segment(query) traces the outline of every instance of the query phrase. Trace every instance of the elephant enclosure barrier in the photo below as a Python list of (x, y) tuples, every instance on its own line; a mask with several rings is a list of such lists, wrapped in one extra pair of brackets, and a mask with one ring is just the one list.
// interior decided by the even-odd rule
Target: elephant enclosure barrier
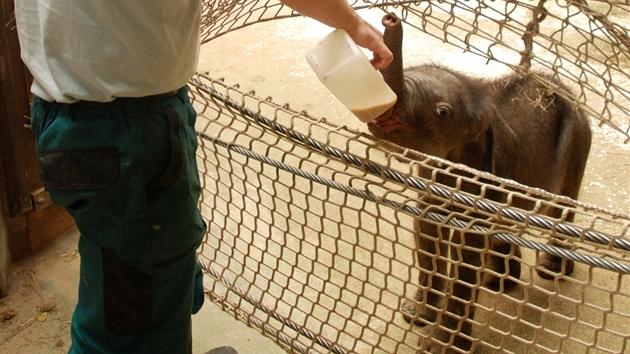
[[(630, 216), (535, 189), (413, 151), (376, 141), (367, 133), (312, 116), (198, 72), (189, 83), (191, 97), (198, 112), (199, 167), (203, 190), (200, 207), (209, 227), (199, 255), (207, 296), (225, 311), (270, 338), (289, 353), (421, 353), (424, 340), (432, 337), (436, 327), (411, 325), (402, 318), (401, 306), (418, 288), (417, 244), (413, 221), (421, 218), (454, 231), (464, 231), (477, 237), (496, 238), (523, 247), (521, 278), (498, 274), (504, 282), (511, 279), (518, 285), (509, 289), (479, 287), (476, 315), (472, 320), (474, 353), (630, 353)], [(627, 143), (630, 139), (630, 3), (621, 1), (444, 1), (352, 1), (353, 7), (398, 14), (409, 32), (416, 30), (519, 73), (536, 77), (586, 111), (595, 130), (593, 140), (617, 136)], [(202, 28), (203, 45), (212, 45), (212, 40), (253, 24), (298, 16), (275, 1), (205, 1)], [(543, 251), (576, 261), (575, 273), (549, 281), (536, 275), (536, 259)], [(573, 96), (535, 74), (539, 71), (551, 72), (571, 89)], [(572, 250), (555, 248), (545, 244), (552, 236), (565, 240)], [(507, 202), (501, 203), (484, 198), (490, 190), (504, 192)], [(510, 204), (518, 198), (533, 201), (531, 210), (518, 209)], [(553, 220), (540, 212), (547, 207), (562, 210), (562, 217)], [(459, 190), (464, 182), (481, 186), (477, 195)], [(436, 183), (439, 175), (450, 176), (456, 182), (449, 186)], [(465, 265), (448, 257), (454, 272)], [(420, 178), (419, 169), (431, 171), (431, 178)], [(462, 249), (446, 236), (440, 241)], [(480, 274), (490, 271), (482, 266), (475, 269)], [(493, 253), (488, 248), (474, 251)], [(573, 223), (566, 219), (574, 213)]]

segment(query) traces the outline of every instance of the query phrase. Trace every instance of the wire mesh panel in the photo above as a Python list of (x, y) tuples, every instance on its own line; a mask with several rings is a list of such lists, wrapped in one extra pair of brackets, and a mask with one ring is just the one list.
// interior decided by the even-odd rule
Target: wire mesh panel
[[(519, 353), (630, 353), (630, 217), (549, 193), (378, 140), (365, 133), (331, 124), (198, 73), (190, 82), (191, 96), (199, 115), (197, 130), (200, 136), (199, 165), (203, 188), (201, 209), (209, 228), (198, 258), (205, 271), (206, 294), (223, 309), (275, 341), (289, 353), (422, 353), (433, 342), (432, 352)], [(398, 14), (406, 25), (501, 64), (522, 75), (535, 77), (588, 113), (597, 122), (627, 139), (630, 127), (628, 72), (628, 2), (560, 2), (356, 1), (355, 7), (369, 6)], [(202, 34), (205, 43), (228, 32), (262, 21), (297, 15), (272, 1), (207, 1)], [(546, 279), (539, 277), (537, 261), (545, 253), (577, 262), (573, 273)], [(463, 315), (449, 315), (446, 307), (426, 302), (432, 295), (444, 303), (455, 300), (465, 307)], [(404, 319), (406, 303), (436, 313), (435, 319), (410, 314)], [(520, 274), (487, 267), (492, 257), (501, 259), (506, 268), (520, 263)], [(430, 237), (419, 231), (420, 221), (440, 228), (439, 237)], [(466, 284), (457, 275), (473, 271), (477, 280)], [(499, 241), (512, 246), (508, 252), (497, 252), (492, 244)], [(462, 261), (466, 254), (480, 255), (478, 265)], [(433, 267), (418, 267), (419, 257), (431, 257)], [(444, 327), (443, 320), (455, 316), (458, 327)], [(428, 243), (447, 251), (440, 253), (418, 246)], [(458, 285), (470, 290), (469, 296), (452, 292)], [(471, 247), (466, 238), (482, 239), (481, 245)], [(574, 95), (553, 84), (559, 78)], [(552, 237), (562, 241), (562, 247), (547, 244)], [(552, 72), (552, 79), (536, 73), (541, 70)], [(463, 337), (473, 348), (457, 344)], [(442, 289), (433, 285), (439, 282), (450, 284)], [(450, 270), (440, 273), (438, 263)]]

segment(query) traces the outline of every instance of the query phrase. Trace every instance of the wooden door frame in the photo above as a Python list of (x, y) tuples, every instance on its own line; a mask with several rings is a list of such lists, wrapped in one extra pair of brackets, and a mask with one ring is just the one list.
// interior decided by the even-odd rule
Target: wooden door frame
[(0, 295), (6, 293), (9, 267), (11, 262), (10, 251), (14, 249), (21, 250), (24, 237), (15, 237), (26, 233), (25, 220), (22, 214), (33, 208), (28, 205), (25, 193), (28, 185), (28, 179), (21, 171), (26, 172), (25, 162), (26, 158), (24, 146), (19, 143), (22, 139), (17, 137), (21, 134), (18, 125), (24, 121), (17, 118), (22, 105), (18, 104), (19, 94), (24, 91), (17, 92), (21, 80), (16, 80), (14, 60), (14, 41), (12, 41), (12, 34), (15, 25), (12, 21), (13, 7), (12, 1), (3, 1), (0, 9), (0, 50), (0, 170), (3, 174), (0, 178), (1, 206), (1, 213), (3, 230), (0, 231), (3, 235), (0, 246), (1, 250), (0, 277), (3, 281), (0, 285)]
[(13, 0), (1, 2), (0, 10), (0, 220), (0, 297), (6, 293), (7, 285), (6, 281), (11, 261), (16, 261), (30, 254), (74, 227), (73, 219), (61, 208), (50, 204), (38, 175), (34, 136), (30, 130), (30, 104), (32, 97), (29, 90), (32, 79), (20, 56), (20, 48), (13, 14), (14, 8)]

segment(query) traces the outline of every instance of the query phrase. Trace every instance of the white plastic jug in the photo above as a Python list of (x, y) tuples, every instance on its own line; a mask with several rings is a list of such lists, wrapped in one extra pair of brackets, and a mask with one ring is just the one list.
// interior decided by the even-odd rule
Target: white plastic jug
[(372, 65), (369, 60), (354, 42), (345, 30), (336, 29), (307, 51), (306, 59), (319, 79), (360, 121), (367, 123), (378, 117), (395, 104), (397, 97), (385, 82), (382, 76)]

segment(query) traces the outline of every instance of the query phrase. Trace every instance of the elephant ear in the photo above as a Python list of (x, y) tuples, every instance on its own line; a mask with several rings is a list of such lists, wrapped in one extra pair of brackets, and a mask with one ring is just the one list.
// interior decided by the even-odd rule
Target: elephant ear
[(493, 102), (486, 93), (484, 90), (476, 92), (480, 93), (480, 97), (474, 102), (478, 103), (475, 105), (473, 114), (477, 123), (477, 130), (480, 134), (474, 138), (480, 142), (483, 153), (478, 169), (490, 173), (494, 173), (493, 163), (495, 155), (495, 133), (492, 125), (502, 120), (501, 119), (500, 113)]
[(484, 132), (485, 148), (485, 153), (483, 159), (483, 163), (480, 169), (486, 172), (496, 175), (503, 175), (507, 172), (504, 170), (498, 170), (496, 166), (503, 166), (503, 169), (511, 164), (506, 164), (506, 150), (510, 148), (506, 144), (506, 143), (518, 141), (516, 134), (507, 122), (503, 118), (499, 112), (495, 109), (496, 113), (493, 116), (490, 123)]
[(459, 154), (458, 161), (476, 169), (489, 173), (496, 174), (495, 165), (495, 161), (500, 158), (502, 152), (496, 148), (498, 147), (495, 134), (502, 134), (506, 129), (512, 131), (503, 120), (498, 110), (489, 97), (483, 94), (483, 90), (479, 90), (480, 94), (473, 97), (473, 101), (469, 106), (469, 115), (473, 121), (470, 125), (467, 140)]
[(494, 131), (492, 125), (489, 125), (485, 133), (485, 153), (483, 157), (482, 162), (481, 170), (490, 173), (494, 173), (493, 163), (494, 149)]
[(485, 172), (494, 173), (495, 141), (493, 124), (501, 120), (501, 115), (496, 107), (484, 90), (475, 90), (470, 107), (469, 117), (470, 115), (473, 121), (470, 125), (467, 138), (469, 142), (465, 148), (469, 152), (464, 152), (465, 158), (468, 162), (466, 164), (472, 167)]
[(469, 132), (469, 139), (477, 141), (482, 141), (487, 130), (494, 122), (501, 119), (499, 112), (492, 100), (490, 95), (486, 93), (486, 91), (482, 89), (476, 89), (470, 106), (471, 111), (470, 114), (473, 117), (474, 121)]

